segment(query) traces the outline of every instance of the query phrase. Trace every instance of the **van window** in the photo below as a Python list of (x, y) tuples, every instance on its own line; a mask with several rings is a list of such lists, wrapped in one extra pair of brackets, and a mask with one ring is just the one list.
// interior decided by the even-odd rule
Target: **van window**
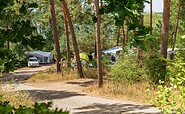
[(39, 61), (36, 59), (29, 59), (29, 61)]

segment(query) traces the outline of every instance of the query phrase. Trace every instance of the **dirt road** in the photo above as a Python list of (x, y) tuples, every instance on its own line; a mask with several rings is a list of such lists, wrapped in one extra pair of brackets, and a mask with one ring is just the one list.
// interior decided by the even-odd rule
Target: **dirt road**
[[(71, 114), (160, 114), (160, 110), (157, 109), (157, 108), (145, 105), (139, 104), (133, 102), (125, 101), (114, 100), (103, 98), (89, 96), (81, 92), (79, 92), (79, 84), (75, 84), (83, 81), (81, 80), (77, 80), (70, 83), (53, 83), (49, 85), (39, 86), (41, 87), (35, 87), (22, 84), (21, 85), (22, 80), (28, 78), (33, 74), (37, 72), (46, 68), (48, 67), (42, 67), (42, 68), (17, 71), (16, 70), (17, 74), (13, 76), (13, 75), (10, 77), (16, 77), (17, 79), (17, 83), (19, 83), (19, 86), (16, 86), (15, 90), (24, 90), (29, 92), (34, 96), (40, 100), (43, 101), (52, 101), (53, 103), (53, 107), (57, 107), (61, 109), (68, 110), (69, 110)], [(92, 81), (90, 80), (84, 80), (84, 83), (88, 81)], [(74, 91), (76, 87), (78, 90)], [(19, 78), (23, 78), (24, 79), (19, 79)], [(56, 86), (58, 87), (53, 87)]]

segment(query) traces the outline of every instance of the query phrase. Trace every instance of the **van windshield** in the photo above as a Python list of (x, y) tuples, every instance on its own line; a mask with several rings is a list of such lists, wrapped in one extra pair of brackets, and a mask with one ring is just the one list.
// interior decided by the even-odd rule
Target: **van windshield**
[(29, 61), (39, 61), (36, 59), (29, 59)]

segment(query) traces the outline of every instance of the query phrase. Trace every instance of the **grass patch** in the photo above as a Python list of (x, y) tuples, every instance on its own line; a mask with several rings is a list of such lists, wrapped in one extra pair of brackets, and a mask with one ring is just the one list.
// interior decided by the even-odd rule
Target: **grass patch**
[[(52, 65), (51, 67), (41, 72), (34, 74), (32, 77), (25, 81), (27, 83), (33, 83), (37, 82), (42, 83), (47, 82), (51, 82), (66, 81), (70, 80), (79, 79), (79, 77), (76, 69), (72, 70), (74, 69), (67, 68), (63, 68), (61, 73), (57, 73), (56, 70), (56, 65)], [(95, 68), (85, 68), (83, 69), (84, 77), (87, 78), (97, 79), (98, 75), (97, 77), (97, 69)], [(105, 74), (108, 72), (105, 68), (103, 71), (104, 75)]]
[(46, 82), (53, 82), (64, 81), (76, 79), (78, 78), (77, 72), (76, 70), (72, 70), (67, 68), (63, 68), (61, 73), (57, 73), (56, 71), (56, 67), (57, 66), (53, 65), (51, 67), (41, 72), (34, 74), (32, 77), (25, 81), (25, 82), (29, 83), (30, 81), (30, 83), (37, 82), (41, 83)]
[(53, 82), (64, 81), (76, 79), (78, 78), (76, 74), (77, 73), (71, 73), (67, 74), (63, 75), (65, 74), (62, 75), (62, 73), (53, 73), (42, 72), (38, 73), (32, 76), (32, 77), (25, 81), (26, 82), (33, 82), (31, 83), (36, 82), (42, 83), (45, 82)]
[(119, 83), (115, 83), (108, 81), (106, 82), (105, 82), (103, 87), (102, 88), (98, 88), (97, 85), (93, 85), (88, 87), (89, 88), (84, 88), (84, 92), (88, 92), (87, 93), (99, 96), (103, 96), (112, 98), (116, 98), (120, 99), (127, 100), (135, 101), (141, 103), (149, 104), (150, 101), (149, 100), (153, 98), (151, 97), (155, 97), (150, 94), (155, 93), (155, 91), (147, 91), (146, 92), (147, 88), (151, 88), (150, 84), (147, 82), (138, 82), (133, 84)]
[(3, 89), (0, 87), (1, 88), (0, 93), (0, 100), (1, 102), (8, 101), (10, 102), (10, 104), (16, 107), (19, 107), (20, 105), (25, 106), (31, 106), (33, 105), (35, 100), (34, 99), (28, 92), (24, 91), (8, 91), (8, 89), (4, 88)]

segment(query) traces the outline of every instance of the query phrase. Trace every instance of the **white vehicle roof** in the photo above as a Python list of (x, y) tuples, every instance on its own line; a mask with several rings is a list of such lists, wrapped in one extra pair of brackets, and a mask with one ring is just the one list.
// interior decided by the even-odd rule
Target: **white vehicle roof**
[(29, 59), (38, 59), (35, 57), (29, 57)]
[(34, 52), (25, 52), (26, 55), (38, 56), (47, 57), (53, 54), (50, 52), (36, 51), (32, 51)]
[(118, 51), (121, 51), (122, 49), (122, 47), (120, 46), (115, 46), (117, 47), (110, 48), (106, 50), (101, 51), (106, 54), (108, 53), (112, 53), (114, 54)]
[[(174, 48), (175, 51), (181, 51), (185, 50), (185, 48)], [(168, 52), (173, 50), (171, 49), (173, 48), (168, 48), (167, 50)]]

